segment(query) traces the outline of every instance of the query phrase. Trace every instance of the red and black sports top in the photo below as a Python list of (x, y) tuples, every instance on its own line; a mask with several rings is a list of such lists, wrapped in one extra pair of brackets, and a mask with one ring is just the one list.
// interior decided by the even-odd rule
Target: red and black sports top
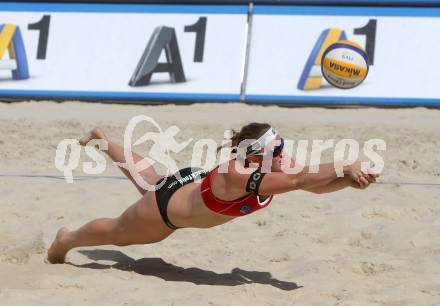
[(206, 206), (211, 210), (217, 213), (230, 216), (241, 216), (249, 214), (265, 207), (272, 201), (273, 195), (270, 196), (262, 200), (260, 195), (252, 193), (239, 199), (232, 201), (225, 201), (217, 198), (213, 193), (211, 187), (212, 177), (218, 170), (218, 166), (210, 171), (204, 179), (201, 184), (201, 195)]

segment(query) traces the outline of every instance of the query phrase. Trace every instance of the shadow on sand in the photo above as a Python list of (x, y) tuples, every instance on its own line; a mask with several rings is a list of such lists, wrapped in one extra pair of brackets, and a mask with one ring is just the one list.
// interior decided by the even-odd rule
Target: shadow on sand
[(247, 271), (239, 268), (235, 268), (229, 273), (225, 273), (219, 274), (211, 271), (193, 267), (191, 268), (183, 268), (166, 262), (160, 258), (144, 258), (136, 260), (119, 251), (113, 250), (99, 250), (79, 250), (80, 253), (93, 260), (104, 260), (115, 261), (115, 264), (90, 263), (79, 265), (67, 263), (80, 268), (101, 269), (117, 269), (125, 271), (132, 271), (142, 275), (153, 276), (160, 278), (167, 281), (184, 282), (190, 282), (199, 285), (233, 286), (256, 283), (266, 285), (270, 285), (279, 289), (289, 291), (301, 288), (296, 283), (278, 280), (272, 277), (269, 272)]

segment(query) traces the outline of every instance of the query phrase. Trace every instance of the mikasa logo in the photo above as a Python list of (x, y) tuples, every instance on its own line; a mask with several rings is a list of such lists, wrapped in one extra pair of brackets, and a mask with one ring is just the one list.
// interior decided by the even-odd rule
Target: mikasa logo
[(335, 70), (339, 70), (339, 71), (347, 73), (353, 75), (359, 76), (361, 71), (360, 70), (360, 69), (351, 68), (343, 66), (335, 62), (331, 61), (330, 60), (329, 66)]

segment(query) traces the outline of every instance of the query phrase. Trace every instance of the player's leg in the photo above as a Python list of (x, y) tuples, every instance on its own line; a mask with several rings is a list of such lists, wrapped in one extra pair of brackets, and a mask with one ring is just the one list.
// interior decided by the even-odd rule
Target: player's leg
[[(111, 141), (100, 128), (95, 128), (81, 138), (79, 141), (81, 145), (86, 145), (90, 140), (95, 139), (101, 139), (106, 141), (108, 145), (108, 149), (103, 151), (115, 162), (122, 163), (126, 162), (124, 154), (124, 149), (122, 146)], [(156, 183), (162, 176), (158, 175), (153, 166), (148, 164), (143, 157), (133, 152), (131, 152), (134, 163), (140, 165), (143, 169), (139, 173), (146, 182), (151, 185), (155, 185)], [(124, 174), (132, 181), (141, 194), (143, 194), (147, 191), (140, 186), (139, 186), (132, 176), (130, 172), (126, 169), (122, 167), (119, 167)]]
[(76, 230), (70, 231), (64, 227), (59, 230), (51, 246), (48, 251), (48, 260), (52, 263), (60, 263), (64, 262), (65, 256), (69, 250), (78, 247), (105, 245), (112, 245), (123, 246), (137, 244), (146, 244), (160, 241), (167, 237), (174, 231), (165, 225), (161, 217), (156, 203), (154, 194), (152, 192), (150, 196), (145, 196), (127, 209), (118, 218), (102, 218), (96, 219), (87, 223)]

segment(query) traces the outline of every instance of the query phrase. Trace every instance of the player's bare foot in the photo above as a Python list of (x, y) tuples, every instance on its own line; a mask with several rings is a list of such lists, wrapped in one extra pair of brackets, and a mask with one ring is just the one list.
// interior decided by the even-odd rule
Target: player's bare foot
[(107, 138), (105, 134), (101, 128), (97, 127), (93, 129), (81, 138), (80, 137), (79, 143), (83, 146), (87, 145), (88, 142), (94, 139), (100, 139), (107, 140)]
[(65, 257), (69, 249), (66, 242), (67, 242), (67, 238), (69, 231), (66, 227), (62, 227), (64, 228), (59, 229), (55, 238), (53, 242), (48, 251), (48, 253), (47, 260), (51, 263), (53, 264), (58, 263), (64, 263), (65, 259)]

